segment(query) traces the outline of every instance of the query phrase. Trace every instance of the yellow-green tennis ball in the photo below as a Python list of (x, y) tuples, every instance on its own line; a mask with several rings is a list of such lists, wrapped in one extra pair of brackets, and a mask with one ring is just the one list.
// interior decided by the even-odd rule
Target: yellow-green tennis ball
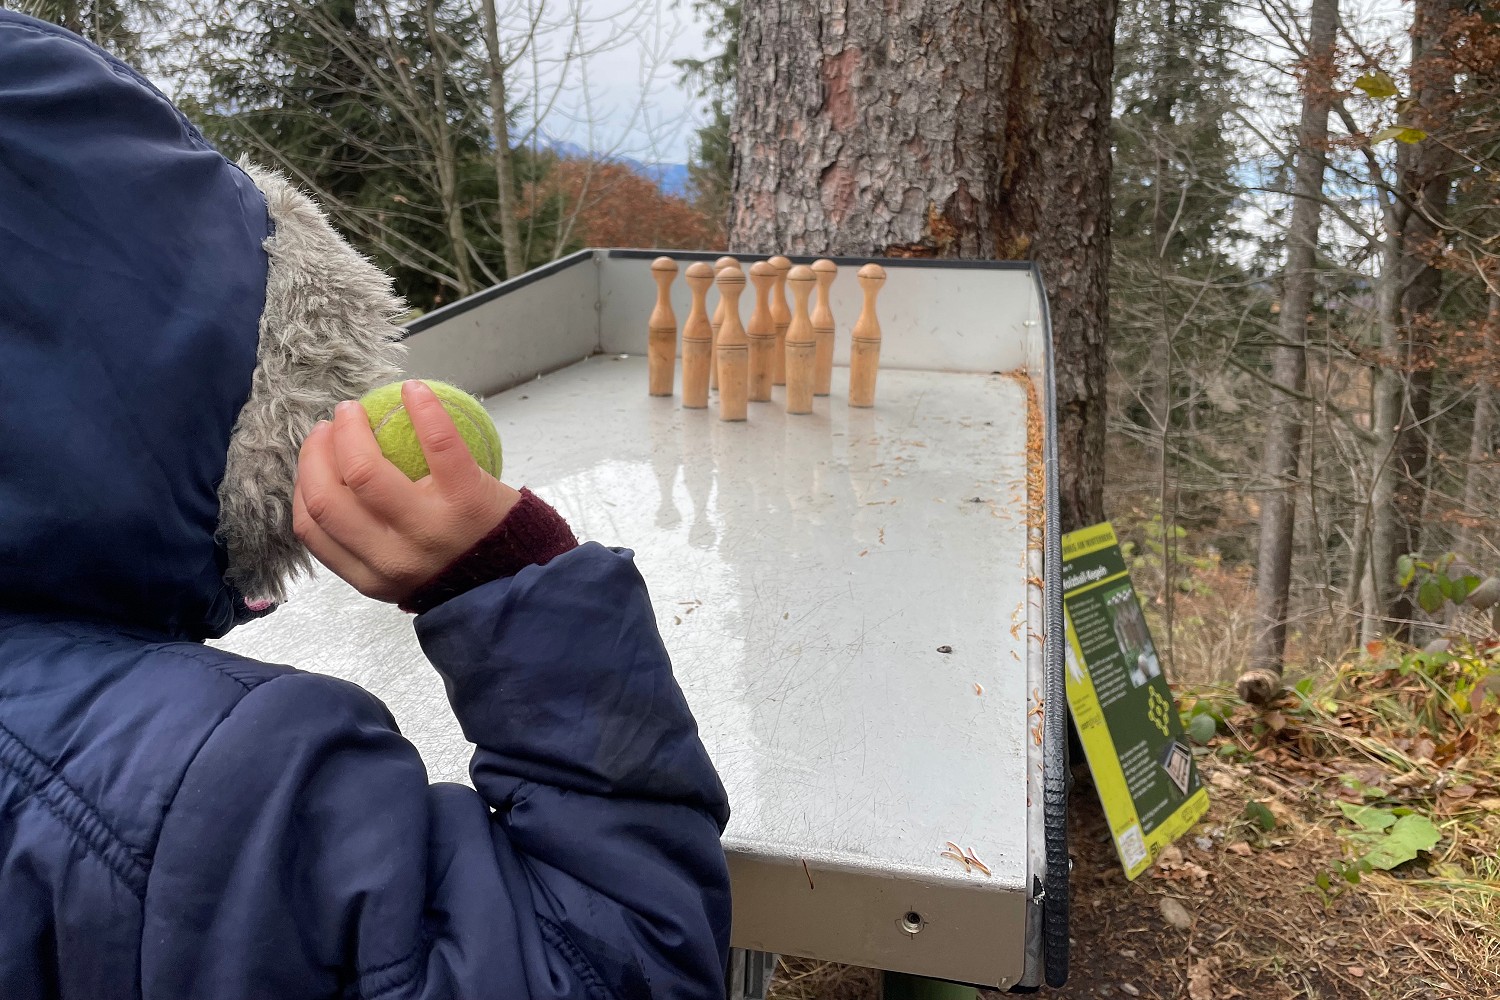
[[(402, 399), (400, 381), (376, 388), (359, 400), (367, 413), (371, 427), (384, 455), (413, 481), (429, 475), (429, 467)], [(478, 464), (491, 475), (499, 479), (502, 469), (502, 447), (496, 427), (484, 408), (476, 399), (457, 387), (433, 380), (423, 380), (437, 395)]]

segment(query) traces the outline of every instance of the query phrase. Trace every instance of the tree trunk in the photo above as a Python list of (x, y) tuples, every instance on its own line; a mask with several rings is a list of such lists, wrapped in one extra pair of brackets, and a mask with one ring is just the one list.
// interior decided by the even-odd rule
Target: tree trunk
[[(1391, 561), (1377, 563), (1377, 572), (1394, 576), (1396, 557), (1418, 551), (1431, 450), (1429, 428), (1434, 360), (1430, 321), (1436, 319), (1442, 293), (1442, 271), (1435, 265), (1441, 250), (1451, 184), (1449, 153), (1437, 141), (1426, 141), (1404, 148), (1398, 157), (1398, 185), (1411, 208), (1404, 222), (1402, 244), (1404, 259), (1399, 369), (1403, 381), (1391, 461), (1393, 473), (1391, 543), (1386, 555)], [(1416, 0), (1412, 30), (1412, 79), (1418, 125), (1432, 130), (1443, 115), (1450, 113), (1455, 74), (1451, 60), (1442, 47), (1451, 14), (1447, 0)], [(1409, 638), (1417, 610), (1406, 590), (1392, 587), (1392, 598), (1386, 606), (1387, 634), (1402, 641)]]
[(1399, 538), (1400, 527), (1394, 503), (1395, 483), (1395, 455), (1398, 445), (1404, 381), (1398, 360), (1401, 353), (1400, 300), (1403, 280), (1402, 227), (1400, 205), (1389, 209), (1376, 296), (1377, 325), (1379, 330), (1382, 364), (1374, 373), (1372, 473), (1368, 521), (1369, 557), (1362, 582), (1363, 610), (1362, 642), (1368, 642), (1383, 632), (1384, 613), (1394, 599), (1396, 561), (1402, 553)]
[(1289, 391), (1272, 400), (1261, 468), (1268, 487), (1262, 502), (1257, 570), (1257, 631), (1248, 666), (1238, 681), (1239, 692), (1247, 701), (1263, 704), (1280, 691), (1293, 550), (1298, 463), (1305, 412), (1299, 398), (1305, 391), (1307, 324), (1316, 281), (1315, 262), (1318, 241), (1337, 26), (1338, 0), (1313, 0), (1310, 12), (1309, 41), (1294, 177), (1293, 202), (1277, 342), (1273, 355), (1272, 380)]
[(458, 188), (457, 167), (458, 155), (448, 112), (448, 81), (447, 62), (444, 51), (448, 41), (440, 32), (437, 25), (435, 0), (427, 0), (424, 6), (425, 23), (433, 61), (431, 150), (437, 175), (440, 204), (451, 246), (451, 260), (455, 269), (457, 297), (463, 298), (476, 290), (470, 258), (471, 250), (466, 234)]
[[(1461, 515), (1464, 519), (1459, 541), (1459, 550), (1476, 565), (1484, 565), (1479, 550), (1486, 533), (1479, 522), (1491, 515), (1490, 508), (1493, 496), (1494, 438), (1497, 418), (1494, 387), (1487, 372), (1477, 379), (1475, 389), (1475, 403), (1469, 444)], [(1493, 357), (1500, 328), (1500, 291), (1491, 291), (1489, 298), (1488, 318), (1483, 331), (1483, 343), (1487, 357)]]
[(493, 159), (497, 185), (498, 218), (507, 279), (518, 277), (526, 270), (526, 261), (522, 250), (515, 209), (516, 197), (514, 187), (504, 74), (506, 67), (501, 57), (495, 0), (481, 0), (481, 10), (487, 57), (488, 93), (492, 125)]
[[(1150, 379), (1145, 392), (1148, 411), (1158, 438), (1157, 492), (1160, 512), (1162, 581), (1158, 596), (1162, 611), (1163, 662), (1168, 670), (1174, 669), (1175, 625), (1175, 495), (1171, 456), (1174, 391), (1173, 368), (1175, 359), (1174, 334), (1178, 317), (1174, 314), (1167, 290), (1169, 279), (1167, 257), (1172, 241), (1172, 214), (1166, 202), (1170, 179), (1163, 151), (1158, 150), (1156, 158), (1152, 229), (1154, 239), (1156, 279), (1154, 289), (1158, 326), (1150, 345), (1148, 362)], [(1170, 124), (1173, 102), (1169, 97), (1157, 102), (1158, 124)], [(1167, 17), (1172, 24), (1176, 6), (1169, 3)]]
[(1364, 641), (1363, 630), (1364, 610), (1367, 605), (1364, 590), (1367, 577), (1369, 532), (1368, 527), (1369, 504), (1361, 502), (1356, 513), (1354, 530), (1350, 540), (1349, 558), (1343, 595), (1346, 610), (1358, 613), (1345, 616), (1344, 620), (1349, 623), (1347, 644)]
[(730, 251), (1036, 260), (1048, 285), (1054, 333), (1063, 530), (1102, 519), (1110, 159), (1109, 134), (1114, 4), (1071, 0), (955, 0), (869, 4), (836, 0), (765, 0), (744, 6), (733, 145), (733, 194), (728, 237)]

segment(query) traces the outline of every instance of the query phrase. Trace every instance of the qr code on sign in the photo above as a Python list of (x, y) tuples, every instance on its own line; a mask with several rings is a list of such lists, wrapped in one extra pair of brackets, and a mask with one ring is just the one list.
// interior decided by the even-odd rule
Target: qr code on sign
[(1132, 868), (1145, 859), (1147, 854), (1139, 826), (1133, 825), (1118, 836), (1117, 841), (1118, 850), (1124, 863), (1127, 868)]

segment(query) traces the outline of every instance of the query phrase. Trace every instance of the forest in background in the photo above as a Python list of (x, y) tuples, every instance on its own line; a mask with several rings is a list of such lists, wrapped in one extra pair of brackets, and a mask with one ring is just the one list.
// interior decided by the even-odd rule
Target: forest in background
[[(653, 150), (637, 147), (625, 133), (590, 121), (605, 103), (637, 127), (651, 121), (652, 80), (669, 86), (678, 72), (654, 52), (655, 10), (625, 6), (596, 15), (584, 3), (501, 0), (271, 0), (8, 0), (5, 5), (65, 25), (143, 69), (227, 156), (244, 156), (283, 171), (322, 202), (338, 227), (390, 272), (415, 312), (428, 311), (589, 245), (696, 247), (719, 241), (718, 227), (688, 200), (664, 192), (638, 161)], [(642, 51), (644, 86), (639, 94), (606, 94), (588, 79), (589, 60), (622, 48)], [(552, 138), (555, 132), (581, 132), (592, 141), (592, 151)]]
[[(1056, 296), (1077, 295), (1076, 273), (1107, 272), (1107, 292), (1053, 321), (1073, 429), (1099, 420), (1099, 448), (1070, 451), (1068, 528), (1102, 513), (1120, 532), (1213, 804), (1210, 814), (1133, 884), (1121, 879), (1110, 834), (1079, 767), (1070, 810), (1072, 981), (1055, 997), (1464, 999), (1500, 994), (1500, 462), (1500, 0), (1302, 0), (1121, 0), (1116, 6), (1057, 0), (955, 0), (881, 7), (894, 24), (847, 25), (900, 47), (946, 16), (975, 15), (992, 51), (1033, 48), (1012, 87), (999, 203), (1023, 215), (1013, 176), (1042, 125), (1065, 138), (1031, 182), (1106, 252), (1066, 244), (1053, 271), (1042, 238), (1057, 216), (954, 222), (951, 201), (918, 206), (901, 241), (817, 232), (807, 204), (792, 204), (804, 252), (1037, 258)], [(933, 123), (922, 117), (951, 82), (872, 61), (858, 78), (841, 59), (814, 85), (780, 90), (775, 72), (828, 58), (817, 23), (839, 0), (682, 0), (708, 28), (703, 59), (658, 58), (649, 16), (593, 19), (588, 0), (0, 0), (68, 26), (145, 68), (223, 150), (278, 166), (316, 196), (359, 246), (390, 270), (415, 310), (423, 312), (586, 245), (745, 250), (782, 236), (743, 208), (811, 164), (751, 162), (803, 108), (826, 118), (827, 93), (848, 86), (917, 107), (905, 121), (991, 142), (990, 121)], [(646, 151), (602, 137), (588, 153), (550, 141), (551, 125), (588, 125), (600, 106), (585, 73), (588, 53), (612, 46), (642, 50), (643, 79), (691, 88), (703, 105), (686, 198), (664, 194)], [(776, 1000), (863, 1000), (880, 995), (876, 972), (783, 958), (772, 993)], [(1045, 50), (1060, 39), (1104, 46), (1080, 55), (1103, 80), (1109, 121), (1089, 120), (1091, 96), (1058, 95)], [(1075, 198), (1076, 170), (1090, 131), (1105, 128), (1110, 169), (1106, 202)], [(875, 156), (871, 185), (936, 190), (947, 178), (903, 176), (910, 161)], [(951, 118), (987, 114), (979, 99), (946, 102)], [(967, 51), (934, 52), (926, 65), (962, 69)], [(640, 121), (651, 122), (652, 87), (642, 87)], [(1110, 11), (1082, 31), (1069, 16)]]
[[(1148, 3), (1124, 0), (1115, 25), (1110, 238), (1106, 511), (1125, 530), (1162, 644), (1179, 677), (1191, 682), (1231, 682), (1251, 667), (1279, 671), (1284, 649), (1295, 673), (1314, 673), (1351, 649), (1387, 638), (1416, 642), (1464, 700), (1491, 675), (1486, 656), (1450, 658), (1449, 645), (1490, 648), (1497, 595), (1495, 393), (1500, 380), (1500, 4), (1438, 0), (1383, 6), (1271, 0)], [(732, 144), (741, 2), (699, 0), (724, 54), (689, 66), (705, 97), (707, 117), (694, 176), (703, 205), (720, 212), (733, 198)]]
[[(1115, 22), (1107, 375), (1109, 459), (1105, 508), (1128, 539), (1164, 653), (1180, 678), (1224, 684), (1257, 667), (1307, 673), (1379, 638), (1416, 641), (1465, 698), (1489, 676), (1486, 656), (1449, 659), (1443, 641), (1494, 639), (1490, 611), (1500, 593), (1496, 508), (1500, 317), (1500, 15), (1495, 3), (1428, 1), (1377, 8), (1272, 1), (1124, 2)], [(693, 87), (705, 106), (687, 198), (671, 197), (612, 150), (565, 156), (546, 142), (547, 116), (588, 114), (587, 80), (536, 70), (541, 58), (580, 62), (587, 46), (646, 45), (647, 23), (626, 18), (588, 32), (586, 5), (548, 0), (225, 0), (23, 0), (18, 6), (73, 28), (149, 70), (223, 150), (279, 166), (324, 202), (339, 225), (387, 268), (416, 310), (439, 306), (588, 244), (720, 249), (734, 197), (734, 134), (741, 23), (740, 0), (688, 0), (709, 29), (705, 58), (666, 67), (668, 82)], [(573, 39), (543, 54), (547, 34)], [(908, 253), (942, 255), (945, 247), (914, 245)]]

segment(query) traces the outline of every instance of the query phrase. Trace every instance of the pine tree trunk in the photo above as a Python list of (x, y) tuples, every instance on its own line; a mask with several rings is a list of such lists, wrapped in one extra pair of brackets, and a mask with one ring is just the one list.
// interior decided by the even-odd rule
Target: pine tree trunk
[[(1429, 321), (1436, 318), (1442, 294), (1442, 272), (1435, 264), (1441, 250), (1451, 184), (1449, 153), (1436, 141), (1426, 141), (1404, 148), (1398, 156), (1398, 183), (1412, 210), (1407, 214), (1401, 240), (1404, 256), (1400, 355), (1402, 388), (1392, 453), (1391, 528), (1385, 562), (1376, 563), (1377, 572), (1393, 577), (1396, 557), (1420, 550), (1422, 517), (1430, 460), (1430, 417), (1434, 358)], [(1416, 0), (1412, 30), (1412, 75), (1418, 122), (1431, 129), (1438, 117), (1451, 112), (1449, 102), (1454, 86), (1453, 64), (1441, 47), (1451, 15), (1447, 0)], [(1417, 611), (1406, 591), (1394, 587), (1385, 612), (1387, 634), (1397, 639), (1408, 639)]]
[[(1486, 532), (1475, 522), (1489, 514), (1494, 495), (1494, 440), (1497, 418), (1494, 388), (1489, 379), (1482, 375), (1476, 385), (1476, 397), (1472, 422), (1461, 513), (1466, 522), (1459, 539), (1459, 550), (1472, 560), (1480, 556), (1478, 551)], [(1500, 291), (1492, 291), (1490, 295), (1487, 322), (1484, 328), (1483, 344), (1487, 356), (1493, 356), (1500, 329)]]
[(1294, 198), (1279, 320), (1279, 342), (1273, 353), (1272, 379), (1289, 393), (1272, 401), (1261, 470), (1268, 486), (1261, 507), (1257, 587), (1258, 629), (1248, 665), (1238, 684), (1242, 698), (1263, 704), (1280, 691), (1293, 551), (1298, 463), (1305, 415), (1298, 397), (1305, 391), (1307, 323), (1316, 281), (1315, 260), (1319, 234), (1338, 9), (1338, 0), (1313, 0), (1310, 12), (1309, 51), (1303, 94), (1294, 180)]
[(1399, 437), (1404, 380), (1398, 365), (1402, 345), (1400, 323), (1400, 288), (1404, 278), (1402, 244), (1402, 223), (1396, 220), (1403, 213), (1397, 205), (1387, 212), (1386, 238), (1382, 249), (1380, 274), (1376, 292), (1376, 309), (1383, 365), (1374, 371), (1371, 466), (1373, 470), (1368, 516), (1369, 556), (1362, 583), (1363, 624), (1361, 635), (1365, 643), (1384, 632), (1384, 613), (1394, 599), (1396, 561), (1402, 553), (1399, 539), (1400, 527), (1394, 503), (1396, 481), (1395, 460)]
[(1048, 285), (1054, 331), (1063, 530), (1101, 520), (1110, 170), (1109, 127), (1114, 5), (1083, 0), (896, 0), (878, 5), (835, 0), (762, 0), (743, 8), (733, 147), (733, 191), (728, 238), (730, 251), (1036, 260)]

